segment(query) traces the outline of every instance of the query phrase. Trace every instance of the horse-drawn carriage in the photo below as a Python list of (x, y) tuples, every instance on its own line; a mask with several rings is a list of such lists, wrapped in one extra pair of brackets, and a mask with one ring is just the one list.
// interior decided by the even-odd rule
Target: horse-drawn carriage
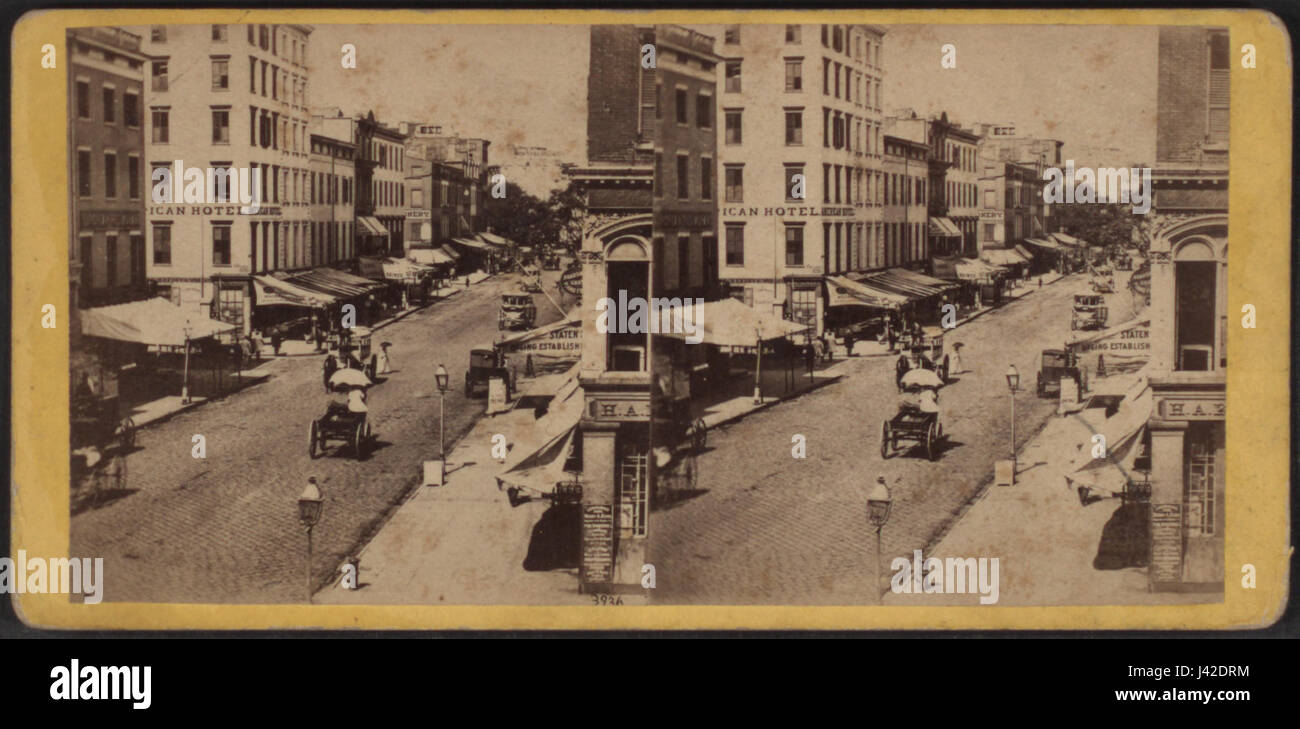
[(903, 352), (898, 361), (896, 382), (901, 390), (903, 386), (902, 379), (905, 373), (914, 370), (926, 370), (935, 372), (942, 385), (948, 382), (950, 371), (950, 356), (946, 351), (944, 343), (944, 330), (939, 327), (923, 327), (918, 335), (913, 335), (903, 343)]
[(502, 293), (500, 301), (498, 320), (498, 330), (526, 328), (533, 328), (536, 318), (536, 306), (533, 302), (531, 294), (524, 292)]
[(1108, 319), (1108, 308), (1102, 295), (1098, 294), (1076, 294), (1074, 298), (1071, 322), (1071, 330), (1087, 330), (1104, 329)]
[[(309, 457), (313, 459), (324, 453), (330, 440), (336, 440), (352, 447), (355, 458), (359, 461), (367, 456), (373, 436), (368, 420), (368, 410), (364, 408), (354, 409), (352, 405), (339, 402), (331, 402), (323, 415), (313, 420), (309, 427)], [(359, 370), (348, 368), (334, 373), (328, 382), (336, 393), (348, 392), (350, 401), (360, 400), (364, 404), (364, 392), (373, 382)], [(362, 394), (358, 397), (352, 390), (360, 390)]]
[(923, 446), (927, 459), (934, 460), (939, 456), (939, 446), (944, 436), (938, 405), (938, 391), (944, 384), (937, 374), (931, 370), (918, 368), (905, 373), (900, 380), (900, 387), (904, 396), (895, 415), (882, 424), (880, 449), (882, 458), (887, 459), (898, 450), (901, 442), (910, 441)]

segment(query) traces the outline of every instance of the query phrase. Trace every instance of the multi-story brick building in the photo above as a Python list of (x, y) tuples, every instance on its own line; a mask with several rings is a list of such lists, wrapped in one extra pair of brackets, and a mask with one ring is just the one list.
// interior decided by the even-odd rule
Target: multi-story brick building
[(926, 142), (885, 134), (882, 190), (884, 239), (879, 267), (904, 267), (914, 269), (925, 268), (930, 256), (930, 239), (928, 235), (928, 223), (930, 184), (929, 146)]
[(737, 299), (823, 330), (825, 312), (824, 277), (883, 266), (882, 178), (884, 163), (882, 103), (884, 29), (867, 25), (738, 25), (717, 28), (723, 39), (719, 52), (724, 58), (719, 98), (718, 152), (721, 163), (723, 193), (717, 204), (723, 236), (719, 243), (719, 275)]
[(142, 114), (145, 57), (141, 52), (141, 37), (116, 27), (70, 29), (67, 33), (68, 64), (68, 178), (71, 183), (69, 199), (69, 253), (73, 309), (114, 304), (143, 298), (147, 295), (144, 233), (145, 198), (148, 193), (143, 165), (144, 153)]
[(310, 265), (311, 241), (307, 43), (312, 27), (300, 25), (178, 25), (143, 27), (143, 50), (151, 59), (145, 95), (147, 111), (145, 122), (146, 156), (153, 180), (161, 168), (235, 169), (241, 180), (258, 180), (247, 173), (255, 169), (261, 174), (257, 207), (244, 209), (229, 195), (210, 188), (204, 204), (151, 201), (148, 206), (148, 277), (176, 303), (249, 330), (253, 303), (252, 275)]
[[(472, 184), (466, 185), (461, 192), (462, 197), (456, 198), (460, 220), (453, 226), (460, 234), (481, 232), (484, 228), (482, 214), (487, 183), (486, 173), (489, 166), (489, 140), (446, 133), (441, 125), (412, 122), (401, 122), (397, 129), (405, 135), (407, 154), (439, 163), (446, 167), (459, 169), (458, 179)], [(442, 180), (449, 182), (453, 179), (449, 172)]]
[(1149, 252), (1152, 350), (1149, 381), (1153, 395), (1153, 411), (1148, 424), (1150, 443), (1150, 526), (1152, 550), (1148, 569), (1150, 585), (1157, 590), (1218, 592), (1223, 590), (1224, 560), (1226, 434), (1225, 430), (1228, 309), (1228, 125), (1230, 44), (1227, 28), (1162, 27), (1159, 31), (1156, 162), (1153, 172), (1155, 231)]
[(310, 140), (310, 214), (311, 226), (309, 260), (310, 266), (336, 265), (350, 261), (356, 257), (355, 244), (355, 145), (352, 141), (352, 135), (333, 136), (325, 132), (325, 125), (313, 118)]
[(389, 255), (400, 257), (405, 255), (404, 233), (406, 204), (405, 135), (395, 128), (389, 127), (377, 122), (372, 111), (357, 120), (357, 155), (356, 162), (358, 251), (363, 255)]

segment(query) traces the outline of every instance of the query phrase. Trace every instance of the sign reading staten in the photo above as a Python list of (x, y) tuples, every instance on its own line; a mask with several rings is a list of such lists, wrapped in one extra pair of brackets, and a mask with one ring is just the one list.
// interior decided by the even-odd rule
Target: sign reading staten
[(722, 207), (721, 212), (723, 216), (746, 217), (762, 217), (766, 216), (789, 217), (849, 217), (855, 214), (855, 207)]

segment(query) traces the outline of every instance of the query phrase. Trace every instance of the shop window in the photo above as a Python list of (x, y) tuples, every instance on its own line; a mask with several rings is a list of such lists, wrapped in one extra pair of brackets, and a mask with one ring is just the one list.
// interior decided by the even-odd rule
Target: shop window
[(1216, 517), (1215, 472), (1220, 466), (1217, 457), (1218, 445), (1216, 435), (1219, 423), (1193, 423), (1185, 437), (1184, 511), (1187, 537), (1215, 536), (1219, 528)]
[(649, 508), (648, 463), (648, 451), (646, 438), (626, 438), (621, 440), (618, 458), (618, 499), (620, 507), (619, 527), (628, 537), (646, 537), (646, 527)]
[(815, 326), (817, 314), (817, 292), (813, 289), (798, 289), (791, 291), (789, 308), (791, 320), (809, 326)]

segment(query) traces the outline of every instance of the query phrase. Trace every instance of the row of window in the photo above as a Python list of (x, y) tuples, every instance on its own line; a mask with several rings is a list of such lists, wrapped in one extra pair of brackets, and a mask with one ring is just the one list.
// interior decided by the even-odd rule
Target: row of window
[[(827, 148), (846, 149), (858, 155), (880, 154), (882, 128), (879, 123), (823, 106), (823, 146)], [(803, 107), (791, 107), (784, 110), (784, 146), (802, 146), (804, 142)], [(724, 109), (724, 145), (742, 145), (744, 140), (744, 108)]]
[[(101, 88), (100, 123), (112, 125), (118, 123), (119, 118), (127, 128), (138, 128), (140, 123), (140, 91), (134, 88), (125, 90), (121, 96), (121, 113), (119, 117), (117, 106), (117, 88), (111, 84), (104, 84)], [(77, 117), (82, 120), (93, 121), (90, 84), (88, 80), (77, 79), (75, 95)]]
[(399, 182), (372, 180), (371, 187), (371, 199), (376, 206), (402, 207), (406, 205), (405, 186)]
[[(296, 106), (303, 107), (307, 106), (307, 78), (249, 55), (249, 85), (250, 93), (268, 97), (274, 100), (288, 102)], [(213, 57), (213, 86), (214, 90), (229, 88), (228, 65), (229, 59)], [(271, 80), (268, 88), (268, 72)], [(220, 80), (222, 85), (217, 85)]]
[[(831, 274), (849, 271), (901, 265), (927, 257), (926, 223), (866, 223), (824, 222), (823, 227), (823, 260), (826, 272)], [(788, 267), (801, 267), (805, 265), (805, 222), (786, 222), (784, 226), (784, 265)], [(745, 223), (725, 223), (725, 261), (727, 266), (743, 266), (745, 262)]]
[(310, 172), (311, 183), (310, 198), (312, 204), (352, 204), (353, 178), (325, 172)]
[[(120, 189), (119, 184), (124, 174), (126, 182), (126, 194), (128, 200), (141, 200), (141, 168), (140, 157), (135, 154), (128, 154), (125, 170), (118, 166), (118, 154), (114, 151), (104, 151), (102, 158), (102, 186), (99, 191), (102, 198), (108, 200), (117, 199)], [(95, 196), (94, 184), (93, 155), (91, 150), (80, 148), (77, 152), (77, 189), (79, 198), (90, 198)]]
[[(104, 233), (104, 263), (103, 267), (96, 265), (94, 234), (87, 233), (79, 235), (79, 260), (82, 264), (81, 275), (81, 291), (86, 292), (99, 288), (97, 279), (103, 279), (103, 287), (112, 289), (120, 285), (134, 286), (143, 285), (146, 279), (144, 264), (144, 243), (142, 235), (112, 232)], [(128, 241), (129, 265), (127, 271), (127, 280), (119, 281), (120, 242), (124, 239)], [(96, 277), (97, 271), (103, 271), (103, 277)]]
[[(280, 30), (279, 26), (247, 25), (247, 40), (249, 45), (257, 47), (298, 65), (305, 65), (306, 42), (290, 36), (287, 32)], [(229, 41), (229, 26), (222, 24), (214, 24), (210, 26), (210, 41), (223, 43)], [(168, 25), (153, 25), (150, 30), (150, 40), (155, 43), (166, 43), (168, 39)]]
[(946, 153), (945, 160), (953, 163), (960, 170), (973, 172), (977, 170), (977, 153), (974, 148), (961, 146), (953, 143), (947, 143), (945, 149)]
[[(677, 200), (691, 200), (692, 181), (690, 154), (680, 151), (676, 158), (675, 174), (673, 179)], [(713, 159), (706, 157), (701, 157), (698, 164), (699, 174), (697, 178), (699, 194), (698, 200), (712, 200), (714, 196), (714, 180)], [(661, 152), (655, 154), (654, 194), (657, 198), (663, 196), (663, 186), (664, 175)]]
[[(353, 234), (355, 223), (349, 221), (329, 222), (287, 222), (249, 221), (251, 267), (253, 272), (263, 272), (276, 269), (295, 268), (332, 262), (353, 257), (355, 249)], [(212, 249), (211, 263), (215, 266), (232, 266), (232, 239), (233, 221), (212, 221), (209, 226)], [(153, 265), (166, 266), (172, 264), (172, 224), (168, 220), (152, 224)]]
[(384, 142), (372, 139), (369, 145), (369, 155), (367, 159), (376, 163), (381, 168), (401, 171), (405, 171), (404, 159), (405, 151), (403, 145)]
[[(861, 62), (878, 66), (880, 62), (879, 52), (881, 43), (873, 44), (871, 39), (862, 34), (853, 34), (850, 26), (830, 25), (821, 25), (821, 45)], [(742, 28), (738, 25), (726, 25), (724, 29), (724, 45), (740, 45)], [(786, 25), (784, 35), (786, 44), (798, 45), (802, 43), (802, 25)]]

